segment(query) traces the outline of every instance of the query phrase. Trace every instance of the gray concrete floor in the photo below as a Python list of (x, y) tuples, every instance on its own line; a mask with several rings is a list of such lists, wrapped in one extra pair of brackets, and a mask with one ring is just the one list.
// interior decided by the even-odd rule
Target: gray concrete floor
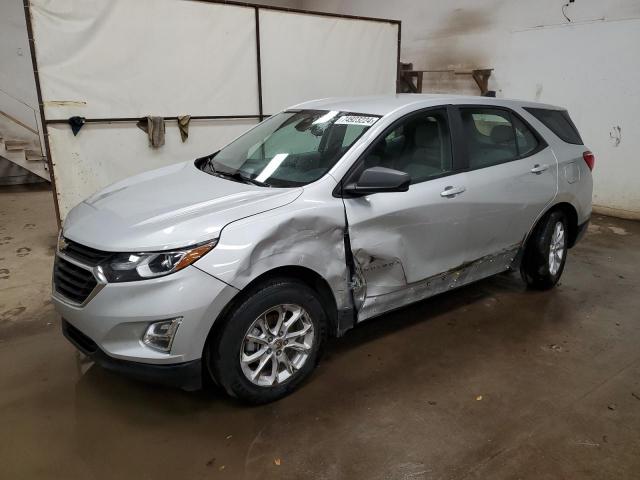
[(314, 376), (297, 393), (275, 404), (254, 408), (243, 407), (214, 392), (188, 393), (139, 384), (83, 363), (61, 334), (48, 295), (55, 231), (50, 191), (5, 189), (0, 192), (0, 478), (169, 479), (222, 478), (507, 479), (640, 479), (640, 224), (597, 216), (586, 240), (571, 252), (561, 286), (546, 293), (526, 291), (516, 275), (500, 275), (364, 324), (332, 344)]

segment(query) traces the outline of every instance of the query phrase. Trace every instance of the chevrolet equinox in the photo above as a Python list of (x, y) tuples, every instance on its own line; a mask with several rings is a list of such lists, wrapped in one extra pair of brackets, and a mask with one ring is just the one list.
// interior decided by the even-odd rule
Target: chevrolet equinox
[(53, 301), (63, 320), (63, 332), (75, 346), (103, 367), (146, 380), (193, 390), (210, 380), (235, 397), (254, 404), (272, 401), (292, 392), (313, 372), (328, 335), (339, 336), (360, 322), (449, 290), (509, 270), (519, 270), (530, 289), (550, 289), (563, 273), (568, 251), (583, 235), (591, 214), (593, 154), (587, 150), (566, 109), (537, 103), (490, 98), (428, 95), (393, 95), (309, 101), (271, 116), (217, 152), (198, 159), (161, 168), (120, 181), (91, 196), (70, 211), (60, 233), (53, 275)]

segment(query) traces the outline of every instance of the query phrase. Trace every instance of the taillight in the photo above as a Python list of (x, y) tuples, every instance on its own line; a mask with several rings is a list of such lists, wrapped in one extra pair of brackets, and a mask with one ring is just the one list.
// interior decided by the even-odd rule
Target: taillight
[(595, 158), (594, 154), (590, 151), (585, 151), (583, 154), (583, 158), (589, 169), (592, 171), (594, 167), (595, 162)]

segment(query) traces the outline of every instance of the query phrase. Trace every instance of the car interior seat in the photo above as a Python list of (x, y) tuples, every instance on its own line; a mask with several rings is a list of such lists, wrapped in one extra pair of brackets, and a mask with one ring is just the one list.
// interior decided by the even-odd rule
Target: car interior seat
[(443, 144), (442, 146), (440, 127), (437, 121), (431, 120), (426, 121), (420, 121), (410, 126), (413, 128), (407, 128), (407, 137), (402, 154), (396, 163), (396, 168), (409, 173), (414, 181), (425, 178), (443, 171)]

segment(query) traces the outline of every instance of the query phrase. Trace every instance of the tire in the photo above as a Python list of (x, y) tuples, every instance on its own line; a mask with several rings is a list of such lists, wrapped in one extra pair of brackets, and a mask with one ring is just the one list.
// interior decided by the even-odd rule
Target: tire
[[(205, 361), (211, 374), (219, 385), (231, 396), (251, 404), (262, 404), (277, 400), (293, 392), (311, 374), (320, 358), (327, 334), (326, 315), (317, 293), (305, 284), (293, 279), (280, 278), (268, 281), (251, 289), (223, 320), (224, 324), (209, 341), (205, 353)], [(276, 328), (281, 318), (280, 333)], [(294, 338), (293, 334), (306, 332)], [(248, 339), (250, 333), (255, 342)]]
[[(561, 277), (566, 261), (568, 249), (568, 226), (567, 219), (564, 213), (560, 211), (553, 211), (542, 218), (536, 226), (527, 244), (521, 268), (521, 274), (528, 287), (539, 290), (547, 290), (553, 288)], [(558, 240), (559, 230), (562, 238)]]

